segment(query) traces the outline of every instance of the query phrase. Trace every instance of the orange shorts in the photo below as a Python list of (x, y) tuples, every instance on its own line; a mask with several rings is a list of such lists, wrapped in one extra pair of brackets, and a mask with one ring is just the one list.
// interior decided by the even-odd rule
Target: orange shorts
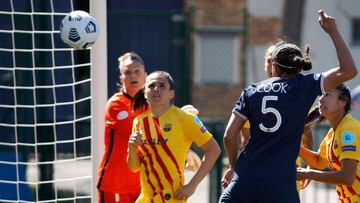
[(115, 193), (102, 191), (98, 191), (98, 203), (134, 203), (138, 197), (140, 193), (140, 191), (135, 193)]

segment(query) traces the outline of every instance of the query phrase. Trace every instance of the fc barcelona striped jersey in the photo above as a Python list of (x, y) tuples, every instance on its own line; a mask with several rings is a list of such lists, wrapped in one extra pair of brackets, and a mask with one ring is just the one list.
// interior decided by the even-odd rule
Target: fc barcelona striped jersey
[(144, 113), (135, 118), (133, 124), (133, 132), (141, 132), (142, 136), (142, 144), (139, 148), (138, 153), (141, 160), (141, 167), (140, 171), (141, 181), (141, 193), (136, 203), (147, 203), (154, 202), (159, 203), (164, 202), (169, 202), (173, 203), (180, 202), (187, 202), (184, 200), (173, 200), (173, 194), (178, 188), (184, 184), (184, 172), (186, 155), (193, 141), (197, 146), (202, 146), (210, 140), (212, 136), (206, 129), (198, 117), (193, 114), (185, 112), (175, 106), (171, 106), (164, 114), (159, 117), (154, 117), (151, 112)]
[[(332, 127), (328, 132), (326, 137), (325, 137), (320, 145), (318, 153), (320, 156), (328, 160), (330, 168), (334, 171), (338, 171), (341, 170), (341, 161), (345, 159), (351, 159), (360, 162), (360, 122), (352, 117), (350, 114), (347, 114), (341, 121), (335, 131), (335, 133)], [(360, 167), (358, 166), (355, 180), (351, 186), (341, 185), (337, 185), (336, 188), (340, 202), (343, 203), (351, 203), (360, 202)]]

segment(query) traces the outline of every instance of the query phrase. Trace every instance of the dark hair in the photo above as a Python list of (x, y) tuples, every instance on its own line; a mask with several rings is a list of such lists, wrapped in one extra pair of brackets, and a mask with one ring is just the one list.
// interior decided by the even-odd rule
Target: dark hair
[(306, 116), (304, 131), (306, 133), (311, 131), (311, 129), (316, 127), (320, 125), (325, 119), (325, 117), (321, 115), (319, 111), (319, 107), (317, 106), (310, 110), (310, 111), (307, 117)]
[(170, 90), (173, 90), (175, 86), (175, 83), (172, 77), (168, 72), (164, 71), (156, 71), (152, 73), (151, 72), (151, 76), (153, 74), (157, 74), (161, 75), (161, 76), (166, 78), (170, 86)]
[(301, 69), (306, 71), (311, 69), (312, 68), (312, 64), (308, 56), (309, 52), (309, 45), (305, 45), (304, 56), (303, 54), (299, 47), (295, 45), (290, 43), (288, 43), (277, 46), (272, 55), (273, 62), (280, 67), (281, 74), (282, 73), (286, 73), (291, 74), (296, 73)]
[(137, 92), (134, 97), (131, 103), (131, 105), (134, 111), (137, 111), (142, 109), (147, 110), (149, 105), (147, 102), (147, 101), (144, 94), (144, 88), (143, 88)]
[(336, 88), (339, 92), (338, 100), (342, 100), (346, 101), (346, 104), (344, 109), (345, 113), (349, 113), (351, 110), (351, 94), (349, 89), (346, 85), (342, 84), (341, 84), (336, 87)]
[[(136, 111), (142, 109), (146, 109), (148, 108), (148, 104), (144, 94), (144, 88), (142, 88), (134, 97), (132, 104), (132, 106), (135, 112)], [(170, 86), (170, 90), (173, 90), (175, 86), (174, 80), (173, 79), (169, 73), (164, 71), (156, 71), (147, 76), (149, 77), (152, 75), (157, 74), (167, 79), (168, 82)], [(174, 103), (174, 98), (169, 102)]]
[[(321, 115), (320, 116), (319, 107), (316, 106), (316, 107), (311, 110), (308, 115), (305, 122), (305, 126), (304, 131), (309, 131), (313, 128), (319, 126), (320, 123), (325, 120), (325, 117)], [(345, 113), (349, 113), (351, 110), (351, 96), (349, 88), (345, 85), (343, 84), (339, 84), (335, 89), (339, 91), (339, 94), (338, 99), (341, 100), (347, 101), (344, 110)]]

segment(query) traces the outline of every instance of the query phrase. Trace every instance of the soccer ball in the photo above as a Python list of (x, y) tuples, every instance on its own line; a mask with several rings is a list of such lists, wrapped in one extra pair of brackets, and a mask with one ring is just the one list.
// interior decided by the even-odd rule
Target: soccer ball
[(63, 42), (76, 49), (86, 49), (94, 44), (98, 36), (99, 30), (95, 19), (86, 12), (84, 11), (78, 10), (71, 12), (62, 19), (60, 26), (60, 35)]

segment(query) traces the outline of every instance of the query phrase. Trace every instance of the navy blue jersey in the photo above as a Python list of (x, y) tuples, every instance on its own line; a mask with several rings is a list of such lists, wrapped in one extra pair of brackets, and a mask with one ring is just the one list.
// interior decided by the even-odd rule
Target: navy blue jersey
[(260, 178), (271, 178), (291, 180), (295, 180), (296, 172), (296, 167), (295, 162), (299, 152), (301, 137), (307, 115), (316, 98), (324, 92), (323, 87), (323, 76), (320, 74), (313, 74), (305, 75), (299, 74), (292, 78), (284, 78), (274, 77), (252, 85), (245, 89), (242, 93), (234, 108), (233, 113), (245, 119), (250, 121), (250, 139), (248, 143), (240, 154), (236, 164), (236, 170), (237, 178), (247, 177)]

